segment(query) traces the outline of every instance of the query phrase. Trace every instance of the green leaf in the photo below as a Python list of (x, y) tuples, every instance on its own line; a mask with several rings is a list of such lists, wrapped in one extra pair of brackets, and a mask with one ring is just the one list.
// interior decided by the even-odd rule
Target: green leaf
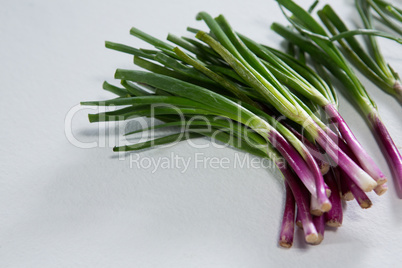
[(118, 121), (122, 121), (138, 117), (146, 116), (147, 117), (156, 117), (162, 115), (172, 115), (181, 116), (189, 114), (190, 115), (216, 115), (216, 113), (207, 110), (194, 108), (181, 108), (169, 106), (159, 106), (155, 107), (155, 104), (151, 109), (151, 105), (140, 105), (138, 106), (132, 106), (121, 109), (115, 111), (95, 114), (89, 114), (88, 116), (91, 123), (95, 122)]
[(115, 78), (120, 79), (129, 80), (137, 82), (143, 82), (151, 85), (157, 88), (161, 88), (166, 91), (176, 95), (203, 103), (207, 107), (209, 107), (219, 111), (223, 115), (232, 119), (248, 125), (258, 132), (264, 133), (263, 136), (273, 128), (265, 123), (265, 122), (249, 111), (245, 109), (240, 105), (218, 94), (204, 88), (182, 81), (169, 77), (153, 73), (148, 73), (140, 71), (134, 71), (118, 69), (115, 74)]
[(121, 52), (133, 55), (142, 57), (144, 58), (153, 59), (153, 55), (140, 50), (129, 46), (117, 43), (109, 42), (111, 41), (106, 41), (105, 43), (105, 47), (111, 49)]
[(243, 79), (253, 88), (273, 105), (282, 113), (291, 119), (296, 114), (298, 114), (296, 108), (279, 92), (271, 85), (266, 81), (264, 85), (260, 80), (266, 80), (260, 76), (257, 80), (258, 73), (251, 73), (249, 69), (245, 67), (243, 63), (241, 62), (220, 44), (207, 34), (203, 32), (198, 32), (196, 37), (207, 43), (209, 45), (219, 54), (223, 57), (228, 64), (234, 69), (239, 76)]
[(134, 27), (130, 29), (130, 34), (136, 37), (141, 39), (146, 42), (156, 47), (159, 47), (171, 50), (173, 49), (173, 46), (154, 37)]
[(202, 137), (203, 135), (196, 133), (191, 133), (179, 133), (170, 135), (152, 140), (144, 142), (131, 145), (127, 145), (113, 148), (113, 151), (117, 152), (128, 151), (134, 151), (141, 150), (154, 147), (168, 144), (176, 142), (176, 143), (189, 139)]
[(103, 85), (102, 85), (104, 90), (108, 91), (112, 93), (121, 97), (125, 97), (129, 96), (129, 92), (125, 89), (123, 88), (117, 87), (108, 83), (109, 82), (104, 81)]
[(243, 92), (241, 90), (236, 84), (222, 76), (219, 75), (214, 72), (206, 67), (202, 62), (193, 58), (192, 58), (185, 53), (183, 51), (176, 47), (174, 51), (178, 56), (188, 64), (192, 65), (193, 67), (201, 72), (225, 88), (232, 93), (241, 101), (246, 102), (252, 105), (258, 105), (253, 101)]

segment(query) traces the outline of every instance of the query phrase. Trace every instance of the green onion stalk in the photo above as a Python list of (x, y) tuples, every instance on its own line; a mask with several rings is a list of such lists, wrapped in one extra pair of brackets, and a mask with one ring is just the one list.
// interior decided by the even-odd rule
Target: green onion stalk
[[(366, 40), (370, 50), (368, 54), (355, 37), (351, 36), (344, 39), (339, 39), (337, 40), (341, 46), (344, 53), (354, 66), (381, 89), (393, 96), (400, 102), (402, 103), (402, 86), (398, 75), (385, 60), (381, 52), (375, 36), (368, 36)], [(318, 15), (330, 33), (334, 36), (350, 32), (350, 31), (345, 24), (332, 8), (327, 4), (323, 9), (318, 11)], [(365, 28), (368, 29), (374, 30), (372, 14), (370, 12), (368, 1), (364, 0), (356, 0), (356, 6), (362, 19)]]
[[(274, 22), (271, 28), (276, 32), (292, 43), (298, 46), (304, 51), (310, 54), (313, 59), (323, 65), (336, 77), (342, 82), (347, 92), (357, 104), (369, 122), (374, 132), (383, 146), (385, 155), (391, 168), (393, 171), (395, 180), (400, 191), (402, 191), (402, 158), (399, 152), (380, 117), (375, 103), (371, 98), (338, 48), (333, 43), (319, 23), (307, 12), (290, 0), (278, 0), (280, 6), (289, 10), (293, 14), (293, 18), (287, 17), (288, 19), (300, 33), (296, 33), (288, 28)], [(346, 130), (342, 128), (343, 122), (337, 120), (335, 113), (333, 119), (341, 126), (340, 131), (357, 157), (361, 160), (359, 152), (354, 148), (355, 144), (349, 142)], [(376, 192), (383, 192), (386, 188), (386, 184), (381, 184), (376, 187)], [(327, 109), (328, 114), (333, 114), (332, 109)], [(355, 33), (349, 35), (345, 34), (344, 37), (349, 37)]]

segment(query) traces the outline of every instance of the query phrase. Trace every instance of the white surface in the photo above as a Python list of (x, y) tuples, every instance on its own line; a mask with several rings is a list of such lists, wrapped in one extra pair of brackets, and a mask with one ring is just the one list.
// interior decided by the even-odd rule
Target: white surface
[[(374, 204), (369, 210), (361, 210), (355, 202), (348, 203), (344, 218), (344, 226), (335, 231), (328, 231), (321, 246), (305, 246), (299, 230), (293, 248), (289, 250), (281, 249), (277, 245), (284, 196), (278, 173), (274, 169), (252, 168), (213, 169), (192, 167), (183, 174), (180, 169), (159, 170), (153, 174), (151, 170), (130, 168), (129, 158), (120, 161), (111, 150), (115, 137), (102, 148), (80, 149), (71, 144), (65, 136), (64, 122), (69, 110), (81, 101), (111, 98), (112, 94), (100, 90), (103, 80), (111, 80), (116, 67), (132, 67), (130, 56), (107, 50), (103, 47), (104, 39), (139, 46), (145, 45), (128, 34), (130, 27), (135, 26), (162, 39), (169, 32), (184, 36), (186, 26), (204, 27), (193, 19), (198, 11), (205, 10), (215, 15), (223, 12), (236, 29), (262, 42), (277, 46), (281, 39), (269, 30), (269, 24), (275, 20), (284, 22), (275, 1), (87, 1), (3, 0), (0, 15), (1, 139), (0, 169), (0, 267), (270, 267), (289, 266), (363, 267), (388, 266), (401, 262), (402, 234), (402, 201), (398, 200), (391, 180), (388, 193), (380, 198), (370, 193)], [(341, 111), (361, 142), (390, 179), (390, 171), (366, 125), (349, 103), (341, 97)], [(363, 79), (378, 104), (383, 118), (396, 143), (401, 147), (402, 141), (401, 107), (391, 98)], [(195, 152), (208, 156), (227, 157), (233, 163), (236, 154), (243, 155), (234, 150), (212, 148), (194, 149), (184, 142), (174, 147), (145, 151), (141, 155), (155, 158), (168, 157), (172, 153), (185, 157), (195, 157)], [(86, 110), (77, 112), (73, 119), (73, 134), (81, 141), (98, 141), (98, 126), (87, 123)], [(402, 71), (401, 48), (384, 40), (385, 55), (395, 69)], [(352, 16), (351, 1), (335, 1), (334, 6), (345, 17)], [(205, 139), (196, 143), (208, 144)]]

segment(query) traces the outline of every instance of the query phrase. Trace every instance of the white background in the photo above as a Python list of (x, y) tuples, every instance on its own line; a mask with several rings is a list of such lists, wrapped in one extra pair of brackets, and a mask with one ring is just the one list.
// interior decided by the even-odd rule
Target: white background
[[(130, 168), (129, 157), (121, 161), (111, 149), (115, 143), (113, 135), (106, 136), (106, 146), (89, 149), (78, 148), (69, 142), (65, 133), (65, 119), (69, 111), (82, 100), (99, 100), (113, 98), (111, 94), (101, 90), (103, 80), (113, 81), (114, 70), (119, 67), (132, 69), (132, 57), (104, 49), (104, 41), (109, 40), (139, 46), (145, 45), (128, 34), (132, 25), (163, 39), (168, 32), (190, 36), (185, 30), (186, 26), (204, 27), (203, 23), (194, 21), (197, 11), (205, 10), (216, 16), (222, 12), (237, 30), (261, 42), (278, 47), (281, 39), (269, 30), (270, 23), (277, 21), (285, 22), (274, 1), (185, 1), (176, 0), (88, 1), (2, 0), (0, 12), (0, 93), (1, 142), (0, 168), (0, 267), (283, 267), (298, 266), (355, 267), (399, 264), (402, 260), (402, 201), (397, 198), (391, 179), (388, 193), (380, 198), (370, 193), (374, 206), (367, 210), (360, 209), (355, 201), (348, 203), (344, 214), (344, 224), (340, 229), (327, 231), (323, 243), (318, 246), (305, 246), (302, 233), (297, 231), (293, 248), (288, 250), (277, 247), (284, 193), (281, 178), (275, 169), (249, 168), (220, 169), (193, 167), (183, 174), (180, 169), (159, 170), (153, 174), (149, 169)], [(391, 177), (390, 171), (366, 123), (346, 100), (341, 96), (340, 110), (358, 138), (387, 176)], [(376, 101), (389, 131), (400, 148), (402, 141), (401, 108), (396, 101), (376, 88), (365, 79), (361, 79)], [(174, 147), (142, 151), (140, 157), (169, 157), (171, 153), (186, 157), (194, 157), (196, 152), (208, 157), (227, 157), (233, 162), (236, 154), (245, 155), (234, 150), (213, 148), (195, 149), (185, 142)], [(79, 110), (72, 119), (73, 136), (80, 141), (93, 142), (105, 137), (96, 124), (90, 125), (87, 120), (88, 110)], [(402, 55), (400, 47), (388, 41), (381, 41), (385, 56), (396, 70), (402, 71)], [(350, 0), (333, 2), (333, 7), (345, 18), (352, 18), (359, 22)], [(201, 139), (197, 143), (206, 145), (208, 141)]]

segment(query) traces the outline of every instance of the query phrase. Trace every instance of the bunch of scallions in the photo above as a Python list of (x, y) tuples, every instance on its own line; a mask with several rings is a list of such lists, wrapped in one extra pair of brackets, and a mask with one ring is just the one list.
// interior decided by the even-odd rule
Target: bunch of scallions
[[(327, 35), (323, 27), (308, 12), (289, 0), (279, 0), (278, 2), (282, 8), (291, 11), (293, 16), (288, 16), (284, 13), (297, 32), (289, 28), (276, 23), (272, 24), (271, 28), (303, 51), (308, 53), (315, 62), (329, 70), (343, 85), (345, 93), (355, 102), (370, 125), (382, 148), (393, 174), (399, 193), (402, 194), (402, 156), (389, 134), (379, 115), (376, 104), (357, 77), (347, 59), (352, 63), (365, 75), (383, 90), (395, 96), (399, 99), (401, 82), (398, 75), (385, 61), (382, 56), (375, 38), (376, 34), (402, 43), (400, 37), (376, 31), (371, 28), (360, 29), (349, 31), (341, 19), (329, 5), (318, 11), (318, 15), (331, 34)], [(364, 22), (371, 15), (366, 4), (373, 2), (369, 0), (365, 2), (356, 0), (356, 6)], [(365, 52), (362, 45), (352, 36), (356, 34), (368, 34), (368, 41), (369, 53)], [(334, 44), (335, 39), (340, 42), (341, 50)], [(369, 25), (373, 25), (369, 19)], [(343, 42), (340, 38), (345, 38)]]
[[(325, 226), (340, 227), (343, 219), (342, 198), (349, 200), (355, 199), (363, 209), (370, 207), (371, 202), (366, 193), (373, 190), (380, 195), (387, 191), (386, 178), (356, 138), (338, 111), (338, 99), (321, 61), (315, 65), (317, 72), (307, 66), (304, 56), (297, 59), (292, 54), (288, 54), (258, 43), (234, 31), (223, 15), (213, 18), (208, 13), (200, 12), (196, 20), (203, 20), (209, 28), (209, 32), (188, 28), (189, 32), (195, 33), (195, 38), (181, 37), (169, 34), (166, 42), (151, 36), (134, 27), (129, 31), (132, 35), (150, 44), (153, 49), (140, 49), (107, 41), (105, 47), (133, 55), (134, 64), (145, 70), (116, 69), (115, 78), (120, 80), (121, 86), (115, 86), (105, 82), (103, 88), (119, 96), (111, 100), (82, 102), (83, 105), (122, 107), (112, 111), (89, 115), (90, 122), (97, 122), (127, 120), (137, 117), (153, 117), (164, 123), (125, 133), (129, 135), (158, 128), (175, 127), (178, 132), (144, 142), (114, 147), (117, 152), (138, 150), (198, 137), (209, 137), (254, 155), (271, 159), (282, 173), (286, 190), (286, 202), (279, 242), (282, 247), (292, 247), (295, 222), (303, 229), (306, 243), (318, 244), (323, 240)], [(316, 46), (304, 35), (276, 24), (272, 27), (280, 33), (285, 32), (293, 44), (302, 47), (307, 44), (325, 53), (333, 54), (340, 58), (341, 54), (329, 38), (321, 38)], [(366, 94), (363, 87), (356, 77), (345, 72), (339, 79), (360, 86), (351, 93)], [(309, 14), (303, 12), (288, 19), (299, 29), (301, 20), (315, 23)], [(381, 129), (385, 129), (379, 118), (373, 102), (367, 97), (371, 109), (365, 110)], [(285, 9), (300, 8), (291, 1), (278, 1)], [(343, 66), (350, 67), (342, 59), (332, 68), (343, 74)], [(320, 48), (320, 42), (326, 46)]]

